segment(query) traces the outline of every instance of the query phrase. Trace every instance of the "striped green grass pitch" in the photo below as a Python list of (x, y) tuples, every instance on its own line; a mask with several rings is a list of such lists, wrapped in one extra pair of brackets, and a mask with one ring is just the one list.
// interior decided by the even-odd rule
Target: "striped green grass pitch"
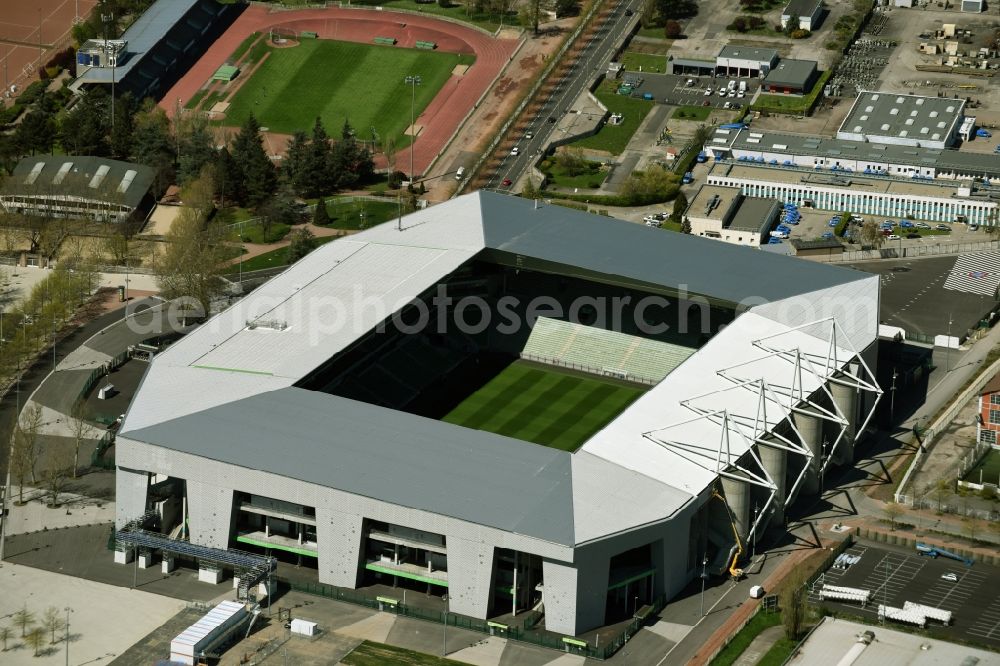
[[(373, 127), (381, 138), (395, 138), (398, 146), (409, 145), (410, 139), (402, 134), (410, 123), (411, 92), (414, 96), (415, 118), (428, 105), (448, 79), (456, 65), (472, 63), (474, 57), (466, 55), (326, 40), (304, 40), (296, 47), (270, 49), (269, 55), (236, 93), (226, 114), (225, 125), (240, 127), (252, 111), (262, 126), (277, 132), (311, 131), (316, 117), (321, 117), (328, 134), (339, 137), (345, 119), (349, 119), (358, 139), (370, 140)], [(421, 76), (421, 84), (413, 90), (403, 80), (409, 74)]]
[(621, 412), (645, 391), (640, 389), (600, 379), (562, 372), (557, 369), (517, 361), (464, 401), (442, 419), (447, 422), (528, 441), (572, 452)]

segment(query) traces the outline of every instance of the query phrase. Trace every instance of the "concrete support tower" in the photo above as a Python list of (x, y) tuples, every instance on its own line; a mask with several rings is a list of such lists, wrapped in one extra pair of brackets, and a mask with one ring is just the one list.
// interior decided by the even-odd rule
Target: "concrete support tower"
[(750, 484), (746, 482), (727, 477), (721, 477), (723, 492), (730, 509), (735, 525), (741, 541), (745, 542), (750, 528)]
[(787, 490), (787, 450), (764, 445), (758, 445), (759, 454), (764, 470), (776, 485), (775, 496), (772, 506), (773, 510), (771, 521), (773, 525), (784, 526), (785, 512), (784, 508)]
[(818, 417), (795, 412), (793, 416), (794, 423), (802, 438), (803, 445), (809, 449), (813, 456), (807, 464), (807, 470), (800, 486), (800, 491), (809, 494), (815, 494), (819, 492), (819, 472), (821, 464), (823, 449), (822, 445), (823, 421)]
[[(855, 387), (832, 381), (827, 384), (837, 410), (845, 416), (848, 422), (843, 436), (837, 448), (836, 460), (838, 464), (848, 465), (854, 463), (854, 446), (857, 424), (857, 409), (858, 391)], [(837, 377), (840, 381), (850, 381), (850, 377), (839, 373)]]

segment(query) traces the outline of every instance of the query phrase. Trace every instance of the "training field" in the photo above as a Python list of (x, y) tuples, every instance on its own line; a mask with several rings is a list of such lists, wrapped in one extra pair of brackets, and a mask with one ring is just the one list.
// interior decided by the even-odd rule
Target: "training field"
[(564, 373), (557, 369), (516, 361), (443, 418), (446, 422), (525, 440), (572, 452), (594, 433), (609, 422), (645, 391), (596, 378)]
[(403, 134), (410, 123), (411, 87), (403, 81), (406, 75), (420, 75), (422, 82), (415, 90), (414, 117), (418, 117), (449, 78), (455, 65), (471, 63), (474, 56), (327, 40), (304, 39), (297, 47), (271, 49), (266, 58), (237, 91), (226, 114), (225, 125), (240, 126), (253, 111), (263, 127), (275, 132), (291, 133), (299, 130), (310, 131), (318, 115), (331, 136), (338, 136), (345, 120), (349, 120), (359, 139), (370, 140), (373, 126), (382, 139), (394, 137), (399, 147), (411, 143)]

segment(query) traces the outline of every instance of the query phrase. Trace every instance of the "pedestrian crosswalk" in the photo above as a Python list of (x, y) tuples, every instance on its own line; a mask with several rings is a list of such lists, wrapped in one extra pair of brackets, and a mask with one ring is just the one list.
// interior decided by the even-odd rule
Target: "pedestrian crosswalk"
[(951, 270), (944, 284), (944, 288), (956, 291), (987, 296), (994, 296), (1000, 283), (1000, 252), (983, 252), (960, 256)]

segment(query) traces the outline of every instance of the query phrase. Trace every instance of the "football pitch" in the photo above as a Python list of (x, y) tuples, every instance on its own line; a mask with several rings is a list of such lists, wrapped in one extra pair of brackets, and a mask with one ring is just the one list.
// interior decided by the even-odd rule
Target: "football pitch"
[(595, 378), (565, 373), (553, 368), (517, 361), (509, 366), (479, 390), (465, 400), (442, 419), (450, 423), (512, 437), (572, 452), (594, 433), (609, 422), (644, 392), (640, 389)]
[[(338, 136), (345, 121), (349, 120), (360, 140), (371, 140), (373, 127), (381, 139), (394, 138), (397, 146), (409, 145), (410, 137), (402, 135), (410, 123), (411, 91), (414, 95), (414, 117), (418, 117), (449, 78), (456, 65), (473, 63), (474, 56), (338, 41), (305, 39), (296, 47), (270, 49), (266, 58), (235, 93), (226, 115), (225, 125), (240, 126), (253, 111), (262, 126), (276, 132), (310, 131), (318, 116), (331, 136)], [(407, 75), (419, 75), (422, 82), (413, 89), (404, 80)]]

